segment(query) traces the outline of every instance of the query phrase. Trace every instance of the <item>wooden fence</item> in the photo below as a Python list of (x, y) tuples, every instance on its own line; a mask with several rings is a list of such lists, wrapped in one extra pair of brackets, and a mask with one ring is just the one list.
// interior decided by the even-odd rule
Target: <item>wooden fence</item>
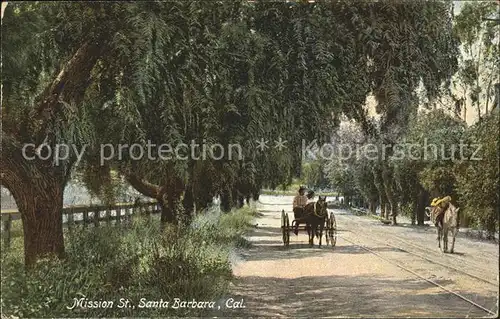
[[(118, 224), (124, 221), (130, 221), (132, 215), (137, 214), (143, 214), (149, 216), (160, 212), (159, 206), (157, 202), (154, 201), (150, 202), (128, 203), (120, 203), (109, 206), (104, 205), (82, 206), (69, 206), (62, 209), (63, 226), (71, 229), (77, 225), (81, 225), (84, 227), (92, 226), (97, 227), (102, 223), (109, 225), (113, 222)], [(16, 210), (4, 210), (1, 214), (1, 230), (3, 239), (4, 247), (10, 247), (12, 235), (12, 222), (21, 219), (21, 214)]]

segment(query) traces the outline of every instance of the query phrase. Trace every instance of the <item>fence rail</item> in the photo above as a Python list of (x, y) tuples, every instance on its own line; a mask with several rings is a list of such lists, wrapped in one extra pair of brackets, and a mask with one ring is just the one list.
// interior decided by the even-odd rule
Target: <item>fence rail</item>
[[(155, 201), (150, 202), (128, 203), (118, 203), (114, 205), (68, 206), (63, 208), (62, 213), (63, 225), (70, 229), (78, 225), (85, 227), (92, 225), (97, 228), (102, 222), (108, 225), (113, 222), (118, 223), (130, 220), (132, 215), (139, 214), (150, 215), (155, 214), (160, 212), (159, 204)], [(12, 235), (12, 222), (21, 219), (21, 213), (16, 210), (3, 210), (1, 213), (1, 230), (3, 239), (4, 247), (10, 247)]]

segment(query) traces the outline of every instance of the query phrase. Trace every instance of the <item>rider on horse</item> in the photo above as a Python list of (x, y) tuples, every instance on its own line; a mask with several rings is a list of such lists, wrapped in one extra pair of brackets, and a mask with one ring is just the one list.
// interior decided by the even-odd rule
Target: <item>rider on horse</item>
[(435, 224), (436, 227), (442, 227), (442, 222), (444, 215), (444, 213), (448, 207), (451, 201), (451, 197), (449, 196), (445, 196), (447, 197), (439, 198), (434, 198), (431, 203), (432, 210), (431, 215), (433, 217)]

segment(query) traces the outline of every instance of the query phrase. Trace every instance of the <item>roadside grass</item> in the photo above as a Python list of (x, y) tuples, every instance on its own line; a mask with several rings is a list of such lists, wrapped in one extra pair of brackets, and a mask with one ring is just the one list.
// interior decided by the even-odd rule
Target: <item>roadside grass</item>
[[(23, 263), (22, 237), (13, 238), (11, 249), (2, 250), (2, 292), (1, 305), (3, 315), (21, 317), (131, 317), (200, 316), (211, 309), (187, 308), (141, 308), (141, 301), (169, 301), (171, 307), (175, 297), (185, 301), (217, 301), (228, 292), (229, 284), (233, 277), (230, 256), (234, 247), (248, 247), (249, 243), (243, 237), (257, 213), (254, 207), (246, 207), (224, 214), (214, 210), (196, 217), (190, 226), (175, 227), (171, 226), (161, 229), (158, 220), (135, 216), (129, 225), (77, 228), (65, 232), (66, 258), (62, 260), (48, 258), (41, 260), (27, 272)], [(74, 298), (85, 298), (91, 301), (114, 301), (113, 308), (81, 308), (67, 309), (74, 304)], [(133, 307), (119, 308), (120, 298), (128, 299)]]

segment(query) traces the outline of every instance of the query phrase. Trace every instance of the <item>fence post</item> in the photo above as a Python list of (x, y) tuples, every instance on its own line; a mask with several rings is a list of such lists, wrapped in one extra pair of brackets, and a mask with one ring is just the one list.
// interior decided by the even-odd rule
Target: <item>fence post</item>
[(69, 230), (71, 230), (73, 226), (74, 220), (74, 213), (72, 208), (71, 210), (67, 212), (67, 226)]
[(148, 203), (145, 208), (146, 210), (148, 220), (151, 220), (152, 218), (152, 207), (150, 203)]
[(3, 221), (3, 233), (4, 247), (6, 248), (10, 248), (11, 238), (11, 231), (12, 219), (12, 215), (10, 214), (6, 214), (8, 215), (7, 219)]
[(130, 220), (130, 209), (129, 207), (125, 207), (124, 212), (124, 220), (128, 223)]
[(111, 208), (109, 205), (106, 209), (106, 214), (105, 212), (106, 220), (106, 224), (109, 226), (111, 222)]
[(87, 226), (87, 225), (89, 218), (89, 211), (90, 210), (86, 209), (83, 212), (83, 227), (86, 228)]
[(96, 207), (94, 211), (93, 222), (94, 220), (94, 225), (95, 227), (99, 227), (100, 212), (99, 207)]
[(121, 223), (121, 208), (119, 205), (116, 210), (116, 223), (119, 224)]

